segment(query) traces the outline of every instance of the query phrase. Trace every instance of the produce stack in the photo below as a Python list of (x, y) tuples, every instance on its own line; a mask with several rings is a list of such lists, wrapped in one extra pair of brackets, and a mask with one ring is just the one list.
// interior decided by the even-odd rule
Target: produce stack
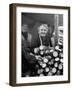
[(57, 44), (59, 45), (55, 46), (55, 49), (53, 49), (45, 48), (45, 49), (42, 47), (41, 46), (39, 50), (36, 54), (35, 52), (35, 56), (37, 60), (37, 62), (35, 66), (36, 71), (32, 73), (36, 76), (50, 76), (59, 75), (63, 75), (63, 45)]

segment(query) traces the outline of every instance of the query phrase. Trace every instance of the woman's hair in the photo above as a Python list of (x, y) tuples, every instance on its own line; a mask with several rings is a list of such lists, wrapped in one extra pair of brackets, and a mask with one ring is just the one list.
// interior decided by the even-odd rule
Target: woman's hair
[(46, 24), (42, 24), (38, 27), (38, 31), (39, 30), (44, 27), (48, 30), (48, 25)]

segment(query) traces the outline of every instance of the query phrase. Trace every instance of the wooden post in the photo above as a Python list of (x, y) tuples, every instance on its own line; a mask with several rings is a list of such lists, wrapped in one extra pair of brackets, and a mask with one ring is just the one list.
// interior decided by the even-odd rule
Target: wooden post
[(58, 31), (59, 19), (59, 15), (56, 14), (54, 17), (54, 26), (55, 26), (54, 30), (55, 34), (54, 38), (55, 42), (55, 47), (58, 43)]

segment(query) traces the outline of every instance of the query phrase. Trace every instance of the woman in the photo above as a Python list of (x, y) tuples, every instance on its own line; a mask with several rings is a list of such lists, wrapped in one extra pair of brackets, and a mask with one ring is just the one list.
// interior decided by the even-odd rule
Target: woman
[(38, 52), (39, 50), (43, 48), (43, 49), (48, 48), (51, 46), (51, 36), (52, 35), (48, 34), (49, 28), (47, 24), (42, 24), (38, 27), (37, 34), (38, 35), (29, 33), (29, 30), (28, 25), (23, 25), (22, 28), (22, 64), (23, 68), (22, 66), (22, 72), (23, 72), (22, 76), (26, 75), (24, 74), (28, 72), (30, 75), (30, 71), (31, 72), (35, 71), (35, 65), (37, 61), (36, 57), (35, 57), (34, 53)]

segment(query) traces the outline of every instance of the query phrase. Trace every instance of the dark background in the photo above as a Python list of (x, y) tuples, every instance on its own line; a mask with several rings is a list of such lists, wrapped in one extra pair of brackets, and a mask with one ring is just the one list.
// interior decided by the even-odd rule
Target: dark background
[[(21, 19), (22, 25), (24, 24), (28, 24), (29, 28), (29, 33), (30, 31), (33, 35), (35, 33), (36, 36), (38, 26), (42, 23), (47, 24), (48, 24), (49, 28), (49, 31), (51, 34), (54, 30), (54, 22), (55, 22), (54, 18), (54, 14), (47, 14), (33, 13), (22, 13), (22, 18), (21, 16), (22, 21)], [(59, 14), (59, 26), (63, 26), (63, 15), (61, 14)]]

